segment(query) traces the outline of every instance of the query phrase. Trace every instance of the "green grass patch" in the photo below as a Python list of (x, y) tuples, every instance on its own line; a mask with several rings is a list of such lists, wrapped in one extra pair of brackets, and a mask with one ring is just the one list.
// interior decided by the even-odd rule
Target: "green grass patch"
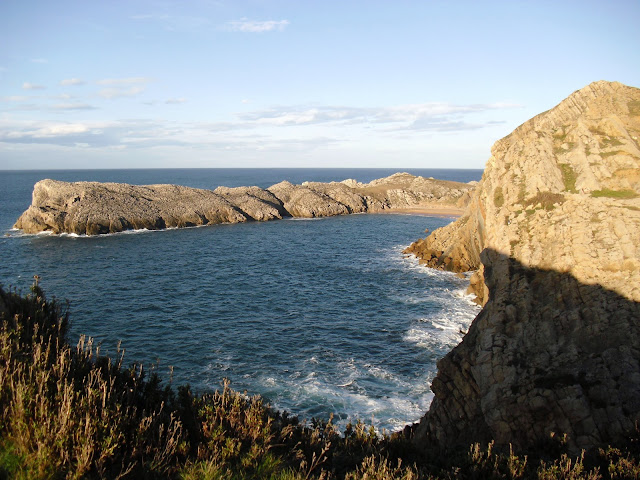
[(557, 129), (552, 135), (554, 139), (559, 141), (562, 143), (563, 143), (566, 137), (566, 134), (564, 129)]
[(494, 194), (493, 198), (495, 207), (500, 208), (504, 205), (504, 200), (505, 202), (503, 191), (501, 186), (499, 186), (494, 189)]
[(640, 100), (632, 100), (627, 103), (627, 104), (629, 111), (630, 114), (636, 116), (640, 116)]
[(601, 152), (600, 155), (602, 158), (606, 158), (617, 155), (622, 154), (626, 153), (625, 152), (617, 150), (618, 151), (605, 152)]
[(562, 174), (565, 190), (571, 193), (577, 193), (576, 189), (576, 185), (577, 175), (573, 167), (569, 164), (558, 164)]
[(518, 187), (518, 194), (517, 203), (522, 204), (523, 204), (526, 197), (526, 180), (524, 176), (519, 180)]
[(600, 190), (596, 190), (591, 192), (591, 196), (597, 198), (605, 197), (606, 198), (629, 199), (635, 198), (639, 196), (638, 193), (633, 190), (627, 189), (621, 190), (604, 189)]
[(538, 204), (543, 209), (549, 211), (554, 209), (556, 204), (560, 204), (564, 202), (565, 198), (563, 194), (558, 193), (546, 192), (539, 192), (534, 196), (527, 200), (525, 206), (533, 206), (535, 210)]
[(589, 126), (589, 130), (592, 134), (602, 136), (606, 136), (606, 134), (604, 131), (597, 127), (592, 127), (594, 126), (590, 127)]
[(617, 137), (606, 137), (600, 141), (600, 147), (603, 148), (607, 148), (619, 146), (623, 145), (623, 141), (622, 143)]
[(553, 151), (553, 152), (556, 156), (564, 154), (574, 149), (576, 144), (575, 142), (564, 142), (560, 145), (554, 146)]

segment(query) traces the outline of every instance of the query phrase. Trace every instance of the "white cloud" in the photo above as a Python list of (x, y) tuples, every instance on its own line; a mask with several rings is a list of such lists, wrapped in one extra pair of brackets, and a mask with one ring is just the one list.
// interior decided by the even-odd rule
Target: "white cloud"
[(468, 123), (462, 119), (469, 115), (494, 110), (521, 107), (513, 104), (484, 104), (460, 105), (431, 102), (433, 103), (413, 104), (384, 107), (298, 106), (277, 107), (265, 110), (246, 113), (239, 116), (241, 120), (253, 125), (291, 126), (325, 124), (342, 125), (386, 125), (394, 130), (418, 130), (449, 131), (478, 129), (496, 122), (482, 122)]
[(127, 78), (104, 79), (98, 81), (97, 84), (102, 85), (125, 85), (144, 84), (148, 83), (152, 81), (152, 79), (147, 77), (129, 77)]
[(98, 108), (96, 107), (82, 103), (66, 103), (62, 104), (57, 104), (50, 107), (54, 110), (94, 110)]
[(22, 89), (27, 90), (41, 90), (46, 88), (45, 86), (31, 83), (29, 82), (24, 82), (22, 86)]
[(146, 84), (153, 81), (153, 79), (146, 77), (128, 77), (124, 78), (110, 78), (97, 81), (97, 84), (110, 87), (102, 89), (98, 92), (99, 96), (106, 99), (113, 99), (131, 97), (138, 95), (145, 91)]
[(13, 95), (14, 96), (10, 96), (0, 97), (0, 101), (13, 102), (21, 102), (26, 101), (30, 99), (31, 98), (27, 96), (23, 96)]
[(46, 64), (48, 63), (48, 60), (43, 58), (34, 58), (36, 59), (31, 59), (32, 64), (33, 63)]
[(0, 120), (0, 143), (13, 144), (38, 144), (55, 145), (65, 147), (73, 147), (80, 143), (93, 148), (113, 148), (121, 146), (134, 146), (138, 148), (148, 147), (184, 145), (181, 127), (146, 120), (102, 122), (45, 122)]
[(31, 128), (27, 127), (22, 129), (5, 132), (0, 131), (0, 140), (39, 139), (50, 139), (56, 137), (67, 136), (82, 133), (89, 131), (89, 127), (83, 124), (42, 124), (41, 126), (37, 125), (33, 125)]
[[(82, 121), (70, 122), (62, 121), (96, 108), (80, 99), (70, 100), (48, 97), (50, 104), (37, 106), (37, 110), (62, 113), (69, 111), (69, 115), (49, 115), (60, 120), (51, 122), (14, 120), (0, 116), (0, 142), (4, 148), (39, 148), (44, 145), (62, 149), (73, 149), (80, 145), (94, 152), (104, 149), (148, 152), (146, 153), (193, 151), (207, 152), (235, 151), (245, 159), (257, 152), (302, 152), (326, 148), (348, 154), (359, 149), (367, 152), (378, 151), (382, 145), (390, 152), (408, 151), (412, 148), (423, 148), (425, 133), (432, 133), (435, 140), (449, 137), (449, 133), (466, 132), (470, 136), (477, 136), (489, 131), (506, 113), (498, 109), (517, 107), (510, 104), (482, 104), (460, 105), (449, 103), (428, 103), (374, 107), (290, 105), (238, 114), (234, 119), (218, 122), (187, 122), (159, 120)], [(144, 91), (144, 84), (104, 88), (100, 96), (110, 99), (136, 95)], [(185, 102), (185, 98), (176, 97), (154, 103), (177, 104)], [(32, 106), (18, 104), (22, 111)], [(11, 101), (8, 96), (0, 100)], [(238, 105), (239, 112), (245, 108)], [(33, 97), (23, 97), (28, 101)]]
[(254, 33), (262, 33), (277, 30), (282, 31), (291, 23), (287, 20), (273, 21), (254, 21), (243, 18), (239, 21), (231, 21), (226, 24), (226, 30), (232, 31)]
[(63, 79), (60, 83), (60, 85), (65, 86), (73, 86), (84, 85), (86, 82), (80, 79), (75, 78), (72, 78), (68, 79)]
[(115, 87), (102, 89), (98, 93), (99, 96), (106, 99), (114, 99), (128, 97), (132, 97), (144, 92), (145, 88), (143, 87), (135, 87), (135, 86), (128, 89)]

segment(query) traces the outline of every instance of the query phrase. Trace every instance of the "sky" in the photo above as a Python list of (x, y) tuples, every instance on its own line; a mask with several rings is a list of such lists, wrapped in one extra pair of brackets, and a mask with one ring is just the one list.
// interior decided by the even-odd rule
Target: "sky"
[(484, 168), (493, 143), (533, 116), (555, 106), (568, 95), (596, 80), (617, 81), (640, 88), (640, 0), (383, 1), (335, 0), (77, 0), (0, 0), (0, 170), (26, 169), (252, 167)]

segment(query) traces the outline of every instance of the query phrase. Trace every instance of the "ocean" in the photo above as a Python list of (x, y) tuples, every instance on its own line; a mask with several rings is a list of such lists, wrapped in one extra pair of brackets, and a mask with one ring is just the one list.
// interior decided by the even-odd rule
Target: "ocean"
[[(394, 431), (421, 418), (433, 398), (429, 386), (436, 372), (436, 361), (458, 344), (479, 309), (464, 292), (469, 281), (449, 273), (423, 268), (416, 259), (401, 254), (406, 245), (454, 219), (413, 215), (366, 214), (306, 220), (295, 219), (148, 232), (128, 232), (97, 237), (26, 235), (11, 229), (14, 222), (30, 203), (33, 184), (41, 179), (107, 181), (140, 184), (169, 183), (212, 189), (218, 186), (256, 185), (265, 188), (281, 181), (339, 181), (350, 177), (365, 183), (397, 172), (392, 169), (152, 169), (138, 170), (0, 171), (0, 284), (26, 293), (36, 273), (47, 296), (70, 301), (72, 345), (83, 335), (93, 338), (101, 353), (114, 356), (124, 349), (126, 366), (138, 362), (160, 374), (165, 384), (188, 385), (196, 392), (218, 389), (226, 377), (234, 389), (263, 396), (272, 406), (299, 416), (303, 420), (332, 418), (339, 425), (360, 419), (382, 431)], [(459, 181), (480, 180), (482, 170), (408, 169), (409, 174)]]

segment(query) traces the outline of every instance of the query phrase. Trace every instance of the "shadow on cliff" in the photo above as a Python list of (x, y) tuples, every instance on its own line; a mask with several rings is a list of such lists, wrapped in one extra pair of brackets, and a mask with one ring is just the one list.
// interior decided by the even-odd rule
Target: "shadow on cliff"
[(413, 441), (421, 447), (433, 446), (452, 447), (493, 440), (500, 444), (526, 449), (534, 448), (548, 441), (551, 435), (568, 435), (568, 448), (572, 451), (626, 441), (640, 419), (640, 303), (632, 301), (600, 286), (581, 283), (572, 274), (529, 267), (495, 250), (485, 249), (481, 256), (485, 269), (485, 281), (489, 289), (489, 300), (474, 321), (463, 341), (438, 363), (438, 373), (432, 385), (435, 397), (429, 411), (413, 431)]

